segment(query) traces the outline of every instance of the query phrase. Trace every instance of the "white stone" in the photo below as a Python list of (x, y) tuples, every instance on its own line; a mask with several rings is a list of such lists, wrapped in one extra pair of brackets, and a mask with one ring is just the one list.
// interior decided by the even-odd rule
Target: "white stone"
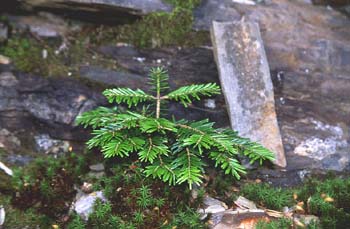
[(235, 3), (243, 4), (250, 5), (255, 5), (256, 3), (254, 1), (250, 0), (231, 0)]
[(198, 209), (198, 213), (202, 214), (202, 217), (200, 218), (205, 218), (207, 214), (212, 214), (222, 212), (226, 210), (227, 208), (226, 204), (214, 198), (208, 196), (206, 197), (205, 197), (203, 202), (205, 206), (204, 208)]
[(4, 224), (5, 220), (5, 217), (6, 215), (4, 207), (0, 205), (0, 226)]
[(98, 164), (91, 165), (89, 166), (90, 170), (100, 172), (105, 170), (103, 169), (105, 169), (103, 164), (102, 163), (98, 163)]
[(79, 195), (81, 195), (76, 202), (75, 201), (74, 208), (75, 212), (79, 215), (85, 220), (88, 220), (89, 215), (93, 212), (93, 208), (96, 200), (99, 199), (100, 199), (105, 202), (107, 201), (102, 191), (99, 191), (88, 194), (82, 195), (81, 194), (81, 193), (76, 194)]
[(11, 59), (3, 55), (0, 55), (0, 64), (2, 64), (6, 65), (10, 64), (11, 61), (9, 60)]
[(13, 171), (9, 168), (3, 163), (0, 161), (0, 169), (4, 171), (4, 172), (10, 176), (13, 176)]
[(204, 105), (206, 107), (211, 109), (215, 109), (216, 107), (216, 103), (214, 99), (206, 99)]

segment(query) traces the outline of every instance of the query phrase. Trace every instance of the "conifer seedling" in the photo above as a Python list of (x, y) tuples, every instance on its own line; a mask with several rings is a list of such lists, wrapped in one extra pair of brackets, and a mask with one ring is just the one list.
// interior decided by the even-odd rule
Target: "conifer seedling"
[[(199, 185), (202, 181), (206, 165), (205, 161), (213, 160), (216, 167), (220, 167), (226, 174), (230, 174), (239, 179), (241, 175), (246, 173), (244, 168), (236, 158), (240, 154), (247, 156), (252, 164), (255, 161), (274, 160), (272, 152), (260, 145), (245, 138), (240, 137), (237, 132), (230, 129), (217, 129), (213, 127), (214, 123), (207, 119), (199, 121), (175, 120), (169, 119), (161, 112), (165, 101), (178, 101), (186, 107), (194, 100), (200, 100), (200, 96), (209, 96), (220, 94), (220, 87), (214, 83), (189, 85), (181, 87), (169, 93), (168, 75), (166, 70), (161, 67), (151, 69), (149, 74), (150, 92), (147, 93), (140, 89), (121, 88), (107, 89), (103, 93), (110, 103), (125, 103), (130, 110), (125, 111), (115, 108), (100, 107), (94, 110), (86, 112), (77, 118), (77, 123), (93, 129), (93, 137), (87, 142), (88, 148), (99, 147), (105, 158), (118, 157), (128, 157), (132, 154), (137, 154), (138, 159), (142, 164), (142, 168), (145, 175), (157, 178), (172, 185), (187, 183), (192, 190), (193, 184)], [(137, 109), (141, 104), (147, 104), (139, 113)]]

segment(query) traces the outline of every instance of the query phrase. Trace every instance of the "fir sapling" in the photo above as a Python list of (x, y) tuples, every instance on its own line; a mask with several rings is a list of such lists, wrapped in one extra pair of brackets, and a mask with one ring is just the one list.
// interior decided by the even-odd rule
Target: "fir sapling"
[[(149, 82), (151, 87), (149, 93), (139, 89), (122, 88), (108, 89), (103, 92), (110, 103), (125, 103), (130, 109), (124, 112), (116, 108), (101, 107), (83, 114), (77, 118), (77, 123), (93, 129), (93, 137), (87, 142), (88, 148), (99, 147), (106, 158), (117, 157), (128, 157), (135, 153), (142, 164), (144, 175), (159, 179), (172, 185), (187, 183), (191, 189), (194, 183), (198, 185), (202, 182), (207, 159), (213, 160), (216, 167), (220, 167), (226, 174), (230, 174), (239, 179), (241, 174), (245, 174), (245, 169), (236, 158), (240, 154), (247, 156), (251, 163), (257, 161), (270, 160), (274, 159), (273, 153), (259, 144), (239, 136), (237, 132), (229, 129), (217, 129), (213, 127), (214, 123), (207, 119), (199, 121), (175, 120), (168, 119), (161, 112), (166, 101), (178, 101), (186, 107), (194, 100), (198, 100), (203, 96), (209, 96), (220, 94), (220, 87), (214, 83), (189, 85), (181, 87), (173, 91), (169, 92), (168, 78), (167, 71), (160, 67), (150, 69)], [(141, 104), (147, 104), (139, 113), (135, 108), (139, 108)]]

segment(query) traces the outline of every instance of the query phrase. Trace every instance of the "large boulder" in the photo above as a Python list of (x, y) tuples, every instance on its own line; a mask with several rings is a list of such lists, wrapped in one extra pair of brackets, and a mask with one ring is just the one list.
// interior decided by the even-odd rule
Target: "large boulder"
[(40, 151), (48, 153), (53, 152), (67, 151), (69, 147), (68, 143), (60, 140), (66, 140), (83, 143), (88, 137), (88, 134), (74, 125), (75, 118), (83, 112), (106, 103), (100, 92), (91, 90), (76, 80), (68, 79), (49, 79), (34, 75), (16, 72), (14, 73), (6, 71), (0, 73), (0, 149), (5, 150), (8, 161), (18, 162), (20, 165), (24, 161), (29, 161), (25, 158), (14, 158), (14, 155)]
[(171, 11), (172, 7), (160, 0), (102, 0), (25, 0), (20, 2), (28, 7), (32, 8), (45, 9), (59, 9), (72, 10), (84, 12), (118, 12), (141, 16), (152, 12), (161, 11)]
[(267, 1), (263, 4), (247, 5), (233, 3), (229, 0), (204, 0), (201, 5), (195, 12), (195, 29), (209, 29), (211, 20), (228, 21), (237, 20), (243, 16), (250, 20), (259, 23), (274, 84), (276, 107), (283, 140), (288, 163), (288, 169), (317, 168), (343, 171), (350, 170), (350, 143), (349, 131), (350, 121), (349, 117), (350, 107), (350, 20), (344, 15), (337, 11), (328, 8), (305, 3), (285, 0), (275, 0)]

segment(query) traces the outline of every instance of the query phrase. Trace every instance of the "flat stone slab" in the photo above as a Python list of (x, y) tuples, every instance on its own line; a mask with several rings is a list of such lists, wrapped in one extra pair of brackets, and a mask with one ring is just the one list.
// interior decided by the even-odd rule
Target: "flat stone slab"
[(279, 128), (276, 116), (273, 87), (270, 75), (270, 72), (258, 24), (242, 20), (235, 22), (213, 22), (211, 32), (214, 54), (218, 69), (222, 88), (225, 97), (231, 123), (231, 127), (239, 132), (241, 136), (249, 138), (260, 143), (267, 148), (274, 152), (276, 160), (274, 162), (277, 166), (286, 167), (286, 161)]
[(124, 12), (135, 15), (145, 15), (149, 13), (160, 11), (164, 11), (169, 12), (172, 10), (172, 6), (160, 0), (25, 0), (21, 2), (35, 8), (62, 9), (66, 9), (83, 11), (88, 12), (95, 12), (99, 11), (104, 12), (108, 11)]

